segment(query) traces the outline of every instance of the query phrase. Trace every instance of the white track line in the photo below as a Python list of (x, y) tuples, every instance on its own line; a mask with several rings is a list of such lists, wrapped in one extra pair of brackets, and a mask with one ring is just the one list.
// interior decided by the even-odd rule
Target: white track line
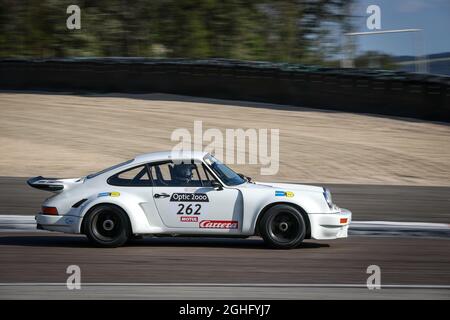
[[(109, 286), (116, 287), (145, 287), (143, 286), (152, 287), (263, 287), (298, 288), (367, 288), (367, 284), (296, 284), (274, 283), (81, 283), (81, 286), (92, 286), (105, 287)], [(387, 284), (385, 285), (381, 285), (381, 288), (385, 288), (400, 289), (404, 288), (413, 289), (450, 289), (450, 285), (427, 285), (405, 284)], [(37, 283), (13, 282), (0, 283), (0, 286), (66, 286), (66, 283)]]
[(428, 228), (437, 229), (450, 229), (450, 224), (440, 223), (413, 222), (404, 222), (384, 221), (353, 221), (350, 226), (359, 227), (371, 227), (378, 226), (382, 227), (399, 228), (420, 228), (424, 229)]
[(43, 230), (36, 230), (36, 222), (34, 216), (16, 215), (0, 215), (0, 233), (3, 232), (40, 232)]
[[(411, 234), (416, 235), (422, 233), (428, 235), (450, 236), (450, 224), (442, 223), (412, 222), (377, 221), (352, 221), (350, 227), (350, 232), (354, 234), (369, 235), (374, 234), (378, 235), (383, 233), (392, 235)], [(34, 216), (16, 215), (0, 215), (0, 232), (44, 232), (46, 231), (36, 229), (36, 224)]]

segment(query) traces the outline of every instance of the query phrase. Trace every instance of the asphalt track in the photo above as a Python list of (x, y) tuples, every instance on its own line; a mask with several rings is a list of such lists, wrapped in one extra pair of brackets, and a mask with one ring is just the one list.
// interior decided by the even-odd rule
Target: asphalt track
[[(376, 299), (381, 298), (418, 299), (450, 299), (450, 238), (386, 237), (351, 236), (347, 239), (324, 241), (309, 240), (297, 249), (284, 251), (267, 249), (260, 238), (241, 239), (151, 238), (130, 242), (127, 246), (114, 249), (92, 248), (84, 236), (65, 235), (56, 233), (2, 232), (0, 236), (0, 299), (42, 298), (87, 299), (105, 298), (160, 299), (268, 298), (335, 299)], [(450, 211), (449, 188), (418, 187), (330, 185), (338, 205), (352, 209), (356, 220), (380, 220), (434, 222), (448, 223)], [(34, 214), (47, 193), (34, 190), (26, 186), (24, 178), (0, 178), (0, 214)], [(65, 283), (67, 279), (66, 268), (70, 265), (78, 265), (81, 269), (82, 290), (67, 290)], [(381, 269), (382, 290), (368, 290), (366, 286), (368, 265), (378, 265)]]
[[(71, 236), (49, 233), (15, 234), (1, 233), (0, 238), (0, 298), (93, 298), (173, 298), (178, 299), (201, 298), (368, 298), (395, 298), (406, 299), (415, 298), (450, 299), (450, 241), (446, 239), (427, 239), (354, 236), (344, 240), (322, 241), (309, 240), (299, 248), (287, 251), (267, 249), (261, 240), (256, 238), (244, 239), (146, 238), (115, 249), (100, 249), (91, 247), (83, 236)], [(66, 268), (70, 265), (78, 265), (81, 269), (82, 290), (67, 290), (65, 284), (67, 279)], [(366, 271), (369, 265), (378, 265), (381, 269), (382, 290), (369, 290), (365, 287), (368, 275)]]
[[(429, 222), (444, 223), (450, 223), (450, 187), (393, 186), (373, 185), (358, 185), (324, 184), (317, 183), (331, 189), (335, 203), (344, 208), (352, 210), (354, 220), (365, 221), (369, 220), (386, 221)], [(51, 194), (31, 188), (26, 183), (26, 178), (20, 177), (0, 177), (0, 215), (33, 215), (39, 211), (42, 201)]]

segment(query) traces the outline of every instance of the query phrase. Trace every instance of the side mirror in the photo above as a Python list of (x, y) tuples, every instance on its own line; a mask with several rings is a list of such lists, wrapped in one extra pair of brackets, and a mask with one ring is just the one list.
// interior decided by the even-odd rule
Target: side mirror
[(223, 187), (222, 186), (218, 181), (214, 180), (211, 182), (211, 186), (215, 189), (214, 190), (218, 191), (223, 190)]

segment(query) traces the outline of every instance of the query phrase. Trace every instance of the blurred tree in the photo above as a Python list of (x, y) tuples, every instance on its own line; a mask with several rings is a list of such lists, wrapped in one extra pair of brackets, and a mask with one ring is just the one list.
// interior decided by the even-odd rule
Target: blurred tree
[(390, 55), (376, 51), (368, 51), (363, 54), (359, 55), (355, 60), (355, 66), (358, 68), (366, 68), (383, 69), (387, 70), (395, 68), (395, 62)]
[[(352, 1), (338, 0), (222, 0), (42, 0), (38, 1), (26, 0), (0, 0), (0, 56), (7, 57), (122, 56), (207, 58), (212, 57), (290, 62), (303, 62), (322, 63), (327, 56), (335, 53), (339, 44), (339, 31), (347, 21), (346, 8)], [(66, 9), (71, 3), (81, 7), (81, 30), (66, 30)]]

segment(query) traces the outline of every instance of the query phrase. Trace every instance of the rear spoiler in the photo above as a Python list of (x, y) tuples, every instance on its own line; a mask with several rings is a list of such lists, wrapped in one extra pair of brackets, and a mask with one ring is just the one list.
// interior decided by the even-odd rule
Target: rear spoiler
[(68, 179), (50, 178), (39, 176), (28, 179), (27, 184), (32, 187), (41, 190), (48, 191), (57, 193), (62, 191), (62, 190), (82, 181), (84, 179), (80, 178)]

